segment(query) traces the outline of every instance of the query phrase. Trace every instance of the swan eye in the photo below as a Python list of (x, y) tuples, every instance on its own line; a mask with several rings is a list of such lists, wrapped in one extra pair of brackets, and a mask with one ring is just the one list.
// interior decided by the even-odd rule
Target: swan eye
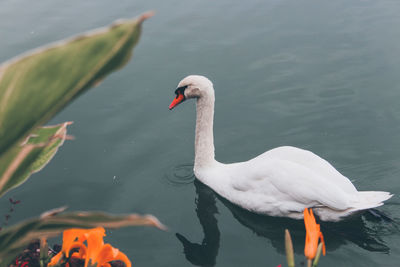
[(185, 89), (189, 86), (187, 85), (185, 86), (184, 86), (179, 87), (175, 90), (176, 98), (178, 98), (179, 94), (185, 95), (184, 94)]

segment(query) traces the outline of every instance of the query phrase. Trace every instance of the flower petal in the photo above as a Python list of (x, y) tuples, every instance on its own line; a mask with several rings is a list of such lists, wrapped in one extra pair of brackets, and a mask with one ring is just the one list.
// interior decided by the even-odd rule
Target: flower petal
[(102, 248), (98, 255), (96, 259), (96, 261), (98, 264), (98, 266), (103, 266), (104, 264), (114, 260), (118, 253), (118, 249), (113, 248), (110, 244), (105, 244)]
[(123, 253), (119, 251), (118, 250), (118, 255), (116, 256), (114, 260), (118, 260), (124, 262), (126, 266), (127, 267), (131, 267), (132, 265), (130, 261), (127, 256)]
[(110, 261), (117, 261), (115, 260), (121, 261), (125, 263), (126, 267), (131, 267), (132, 265), (130, 261), (126, 255), (118, 250), (117, 248), (113, 248), (110, 244), (105, 244), (99, 254), (97, 258), (98, 267), (99, 266), (106, 267)]
[(61, 250), (60, 252), (53, 257), (52, 256), (50, 263), (49, 261), (48, 266), (53, 266), (58, 264), (61, 259), (63, 255), (63, 253)]
[(87, 251), (85, 263), (85, 267), (87, 267), (90, 259), (92, 266), (95, 263), (99, 253), (104, 245), (103, 237), (105, 236), (105, 229), (102, 227), (98, 227), (96, 228), (91, 229), (86, 233), (87, 241)]
[(64, 252), (67, 258), (69, 257), (69, 253), (71, 249), (71, 245), (78, 240), (78, 242), (82, 242), (81, 243), (85, 240), (82, 240), (82, 239), (84, 235), (88, 230), (86, 229), (70, 228), (72, 229), (65, 230), (63, 233), (63, 239), (62, 252)]
[(72, 257), (74, 256), (80, 259), (84, 259), (87, 253), (87, 249), (85, 245), (84, 244), (77, 241), (70, 245), (70, 251), (74, 249), (79, 248), (79, 250), (78, 252), (74, 252), (71, 256)]
[(323, 235), (321, 231), (320, 233), (320, 236), (321, 242), (323, 246), (323, 254), (325, 257), (326, 252), (326, 248)]
[[(304, 220), (306, 231), (306, 236), (304, 253), (307, 258), (309, 259), (313, 259), (316, 255), (318, 244), (319, 238), (321, 238), (322, 243), (323, 241), (323, 237), (321, 232), (320, 231), (320, 225), (316, 223), (315, 216), (314, 218), (313, 211), (310, 209), (305, 209), (303, 213), (304, 215)], [(324, 247), (324, 252), (325, 250), (325, 245)]]

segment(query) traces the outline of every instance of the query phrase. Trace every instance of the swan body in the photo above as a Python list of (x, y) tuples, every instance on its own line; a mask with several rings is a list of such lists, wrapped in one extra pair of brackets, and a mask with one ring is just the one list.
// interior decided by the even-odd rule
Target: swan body
[(190, 75), (180, 82), (176, 91), (176, 97), (170, 106), (170, 110), (188, 98), (196, 98), (197, 100), (194, 173), (197, 179), (211, 188), (217, 193), (234, 204), (253, 212), (266, 215), (302, 219), (304, 208), (314, 208), (314, 212), (324, 221), (338, 221), (345, 217), (360, 211), (383, 205), (383, 202), (392, 196), (389, 192), (375, 191), (358, 191), (349, 179), (336, 170), (329, 162), (309, 151), (294, 147), (288, 146), (279, 147), (268, 151), (254, 158), (244, 162), (225, 164), (216, 161), (214, 155), (213, 128), (214, 104), (215, 99), (213, 84), (205, 76)]

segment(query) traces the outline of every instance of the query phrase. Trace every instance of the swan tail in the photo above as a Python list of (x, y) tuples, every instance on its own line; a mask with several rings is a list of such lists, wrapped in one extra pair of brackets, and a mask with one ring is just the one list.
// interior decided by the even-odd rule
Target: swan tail
[(362, 191), (358, 193), (358, 198), (353, 202), (351, 207), (345, 210), (335, 210), (324, 208), (316, 208), (315, 211), (319, 218), (324, 221), (339, 221), (351, 215), (357, 214), (365, 210), (369, 210), (383, 205), (383, 202), (391, 198), (393, 195), (388, 192), (378, 191)]
[(383, 202), (389, 199), (394, 195), (390, 193), (382, 191), (360, 191), (362, 192), (358, 192), (358, 200), (354, 205), (354, 210), (364, 210), (373, 208), (378, 207), (384, 204)]

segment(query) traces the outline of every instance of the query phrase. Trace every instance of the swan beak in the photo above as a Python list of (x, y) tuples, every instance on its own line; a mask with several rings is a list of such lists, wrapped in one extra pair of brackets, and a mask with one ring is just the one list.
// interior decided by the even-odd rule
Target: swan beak
[(176, 97), (171, 103), (169, 107), (169, 110), (171, 110), (176, 106), (185, 100), (185, 96), (182, 94), (178, 94)]

